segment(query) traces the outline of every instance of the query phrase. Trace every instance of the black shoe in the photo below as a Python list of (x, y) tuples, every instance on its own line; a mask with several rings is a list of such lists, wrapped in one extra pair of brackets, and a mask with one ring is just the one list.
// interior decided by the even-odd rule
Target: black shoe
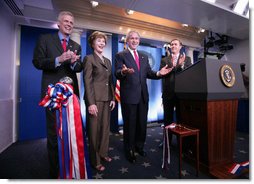
[(142, 150), (136, 150), (136, 152), (140, 155), (144, 157), (148, 156), (147, 155), (146, 151)]
[(126, 157), (129, 162), (134, 163), (136, 162), (136, 158), (135, 153), (133, 150), (131, 150), (126, 153)]

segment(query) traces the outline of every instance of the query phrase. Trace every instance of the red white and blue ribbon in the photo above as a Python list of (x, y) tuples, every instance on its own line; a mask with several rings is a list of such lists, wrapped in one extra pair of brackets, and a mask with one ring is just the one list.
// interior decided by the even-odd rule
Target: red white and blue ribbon
[(47, 93), (45, 97), (41, 101), (38, 105), (49, 108), (51, 110), (56, 110), (57, 129), (58, 143), (59, 165), (59, 179), (86, 179), (88, 178), (85, 154), (85, 148), (83, 136), (82, 124), (82, 120), (80, 111), (80, 107), (78, 97), (73, 93), (73, 89), (71, 85), (59, 82), (55, 86), (51, 84), (48, 87)]
[(246, 162), (238, 163), (233, 164), (231, 168), (229, 169), (229, 173), (236, 175), (239, 175), (244, 169), (248, 169), (249, 167), (249, 161)]
[(167, 169), (169, 164), (170, 164), (170, 150), (169, 141), (168, 128), (164, 126), (163, 127), (163, 135), (164, 133), (163, 140), (163, 154), (162, 167), (163, 169)]

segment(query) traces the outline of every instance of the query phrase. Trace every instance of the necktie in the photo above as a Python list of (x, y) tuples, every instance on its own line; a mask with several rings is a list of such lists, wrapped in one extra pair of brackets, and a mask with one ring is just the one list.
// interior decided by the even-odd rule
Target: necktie
[(64, 52), (66, 51), (66, 47), (67, 47), (66, 43), (66, 39), (62, 39), (62, 45)]
[(177, 56), (175, 55), (172, 56), (173, 60), (173, 66), (176, 66), (177, 64)]
[(137, 67), (138, 67), (138, 70), (140, 70), (140, 64), (138, 56), (135, 50), (134, 51), (134, 55)]

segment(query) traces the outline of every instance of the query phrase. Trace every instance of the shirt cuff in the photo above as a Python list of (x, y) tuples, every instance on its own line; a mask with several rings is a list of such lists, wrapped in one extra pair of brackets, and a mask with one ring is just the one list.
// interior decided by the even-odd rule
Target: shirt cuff
[(61, 65), (61, 62), (60, 64), (59, 60), (57, 56), (55, 59), (55, 67), (57, 67)]

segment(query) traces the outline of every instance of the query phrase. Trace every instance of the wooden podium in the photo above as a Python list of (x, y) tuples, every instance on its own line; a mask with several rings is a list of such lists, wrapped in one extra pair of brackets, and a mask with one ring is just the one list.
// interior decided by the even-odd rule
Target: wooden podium
[[(176, 93), (180, 100), (180, 104), (181, 122), (192, 127), (194, 127), (200, 130), (200, 162), (210, 173), (212, 175), (218, 178), (231, 178), (228, 175), (228, 167), (233, 164), (234, 143), (235, 139), (238, 100), (244, 91), (244, 86), (241, 72), (239, 64), (211, 59), (204, 59), (188, 68), (176, 76), (176, 83), (175, 85)], [(235, 78), (234, 84), (230, 87), (223, 83), (222, 74), (222, 67), (226, 65), (229, 66), (233, 71)]]

